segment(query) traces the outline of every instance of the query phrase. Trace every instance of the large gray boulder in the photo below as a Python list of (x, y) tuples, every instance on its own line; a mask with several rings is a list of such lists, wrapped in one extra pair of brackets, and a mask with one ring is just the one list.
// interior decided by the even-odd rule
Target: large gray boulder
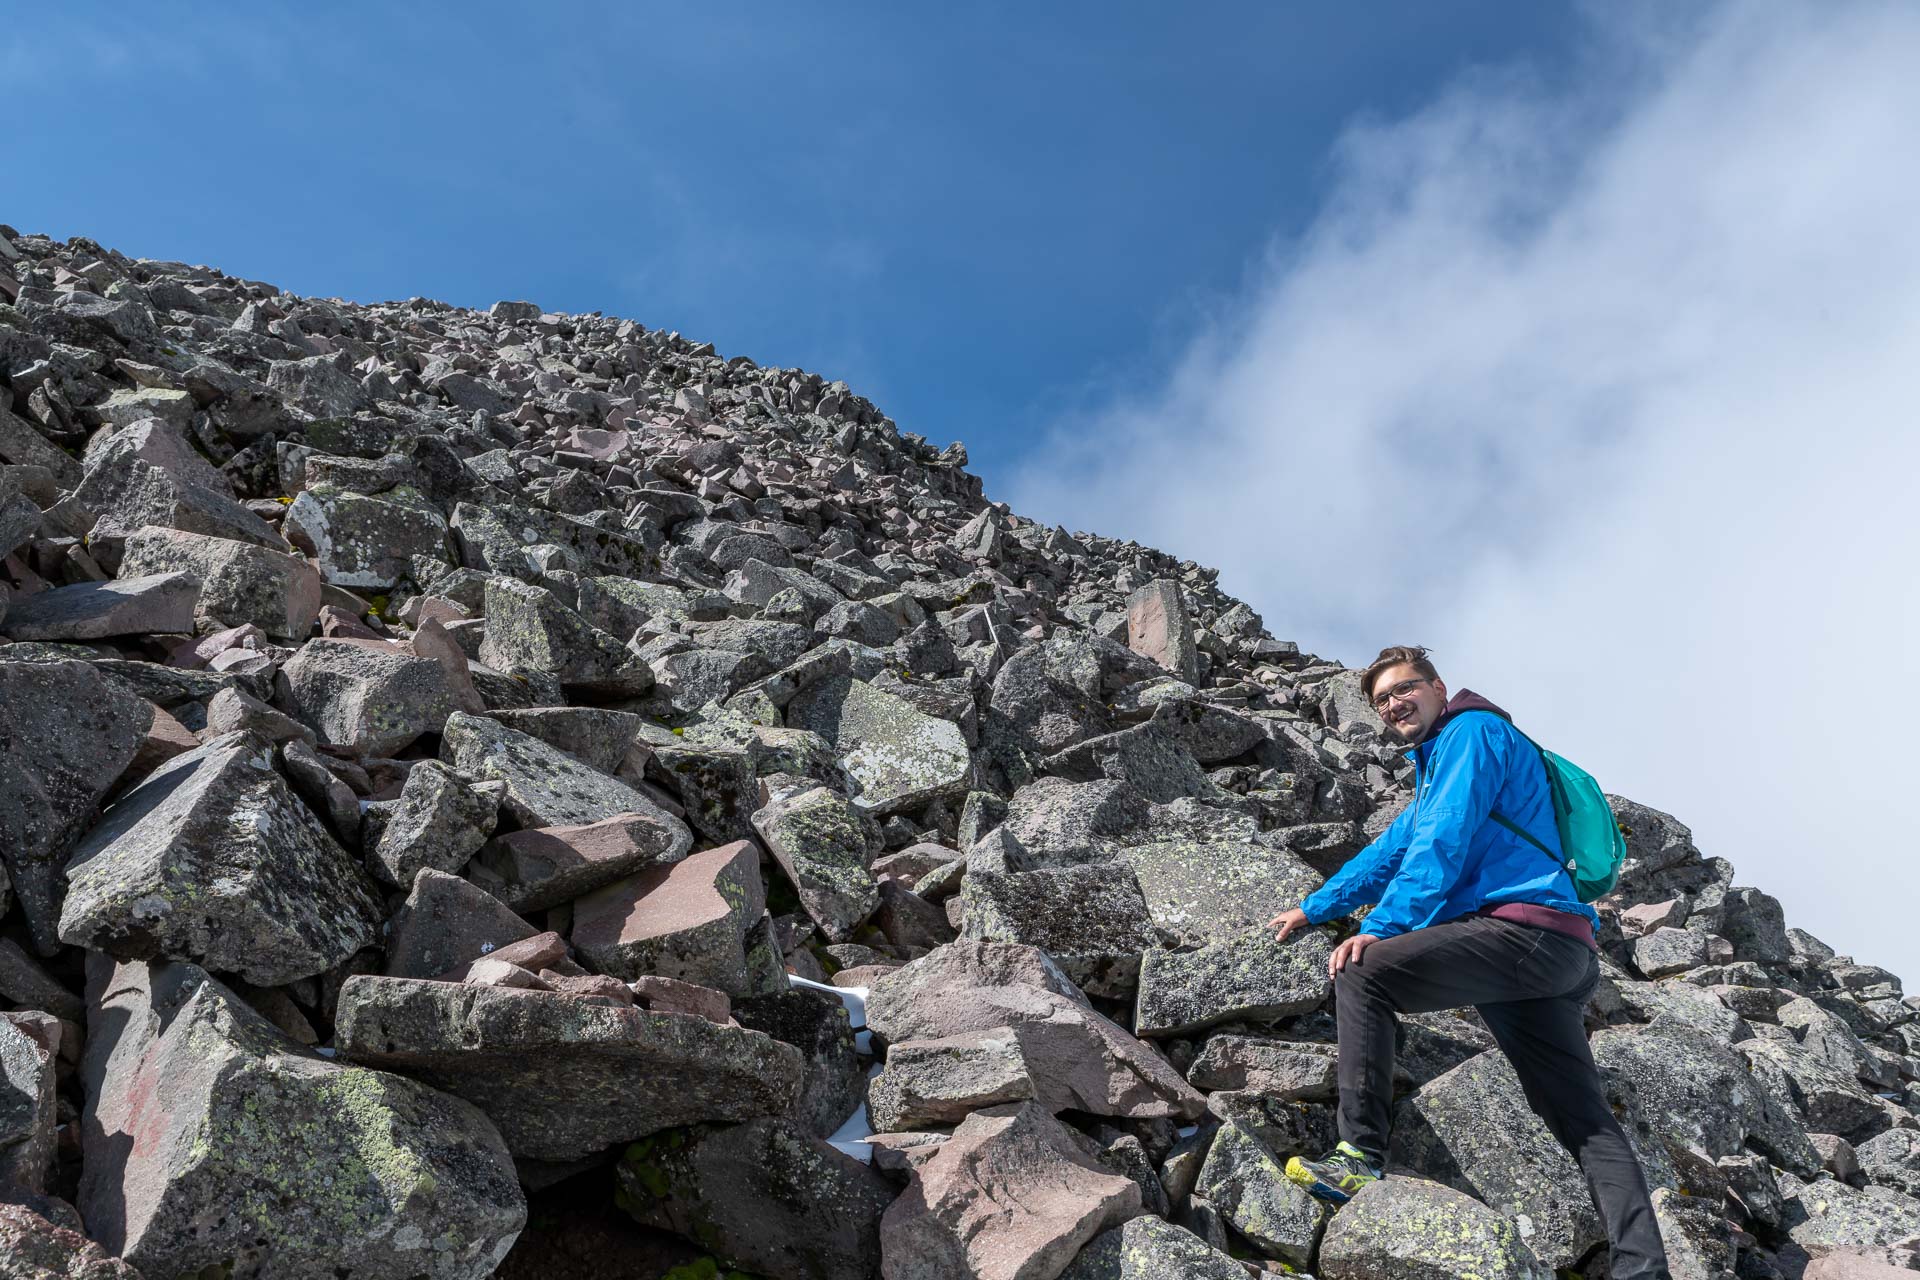
[(1087, 1244), (1062, 1274), (1062, 1280), (1244, 1280), (1248, 1272), (1230, 1255), (1215, 1249), (1188, 1230), (1157, 1217), (1143, 1214), (1104, 1232)]
[(78, 1202), (91, 1236), (151, 1277), (328, 1275), (405, 1280), (483, 1280), (503, 1258), (525, 1223), (526, 1209), (507, 1150), (493, 1126), (476, 1108), (413, 1080), (328, 1060), (292, 1041), (203, 971), (188, 963), (110, 965), (96, 960), (90, 967), (88, 1047), (83, 1070), (88, 1102), (81, 1129), (85, 1160)]
[(187, 573), (165, 572), (100, 582), (85, 582), (13, 598), (0, 626), (0, 633), (18, 641), (82, 641), (147, 634), (190, 634), (193, 630), (201, 580)]
[(788, 1112), (796, 1102), (805, 1070), (800, 1051), (760, 1033), (695, 1017), (599, 1003), (564, 993), (356, 975), (343, 984), (335, 1019), (339, 1053), (349, 1060), (405, 1072), (474, 1103), (491, 1116), (515, 1156), (568, 1161), (666, 1129), (704, 1122), (735, 1122)]
[(88, 664), (76, 661), (38, 662), (0, 661), (0, 776), (0, 858), (39, 948), (46, 954), (56, 948), (62, 886), (60, 871), (67, 853), (91, 823), (102, 798), (134, 757), (154, 716), (151, 706)]
[(177, 572), (197, 578), (201, 585), (195, 608), (195, 620), (202, 631), (252, 624), (275, 637), (304, 641), (320, 608), (322, 585), (317, 571), (301, 557), (241, 541), (158, 527), (145, 527), (128, 537), (119, 571), (122, 577)]
[(407, 889), (421, 869), (428, 868), (447, 873), (459, 873), (495, 828), (501, 784), (470, 785), (443, 762), (424, 759), (410, 769), (400, 795), (380, 822), (377, 838), (369, 841), (369, 869), (390, 885)]
[(8, 1020), (0, 1018), (0, 1189), (14, 1185), (34, 1191), (45, 1190), (54, 1152), (56, 1132), (55, 1075), (54, 1053), (40, 1038)]
[(818, 732), (836, 747), (845, 771), (861, 785), (853, 802), (879, 816), (920, 808), (931, 800), (965, 794), (972, 762), (963, 732), (956, 723), (926, 715), (909, 702), (848, 675), (818, 682), (797, 694), (785, 709), (787, 726)]
[(1271, 1149), (1259, 1136), (1230, 1119), (1219, 1126), (1194, 1189), (1266, 1255), (1301, 1269), (1307, 1268), (1326, 1218), (1326, 1206), (1285, 1177), (1286, 1154)]
[(1270, 1020), (1311, 1011), (1326, 1000), (1332, 988), (1326, 967), (1333, 943), (1324, 930), (1314, 929), (1280, 943), (1265, 928), (1253, 927), (1190, 951), (1150, 950), (1143, 955), (1135, 1013), (1135, 1032), (1146, 1037), (1180, 1036), (1231, 1020)]
[(1296, 855), (1249, 841), (1176, 840), (1144, 843), (1126, 847), (1120, 854), (1134, 870), (1154, 924), (1183, 946), (1198, 946), (1225, 939), (1257, 926), (1295, 906), (1320, 887), (1325, 879)]
[(1815, 1258), (1842, 1252), (1884, 1252), (1899, 1244), (1909, 1248), (1920, 1236), (1920, 1199), (1883, 1187), (1864, 1192), (1826, 1176), (1805, 1183), (1790, 1173), (1782, 1173), (1777, 1180), (1785, 1202), (1785, 1221), (1790, 1239)]
[(411, 556), (446, 561), (447, 522), (438, 511), (410, 488), (398, 488), (374, 497), (326, 485), (303, 490), (287, 509), (283, 527), (288, 538), (312, 557), (327, 583), (355, 590), (385, 591), (411, 573)]
[(781, 789), (769, 796), (768, 804), (751, 814), (752, 824), (798, 893), (801, 905), (831, 942), (846, 941), (879, 905), (879, 890), (867, 867), (877, 843), (873, 829), (858, 811), (833, 789), (819, 786), (803, 789)]
[[(1193, 1119), (1204, 1110), (1204, 1100), (1156, 1053), (1095, 1010), (1043, 951), (1017, 944), (960, 939), (876, 980), (867, 997), (868, 1026), (879, 1040), (893, 1046), (992, 1032), (986, 1040), (1010, 1042), (1012, 1050), (1002, 1051), (985, 1044), (960, 1056), (964, 1072), (975, 1072), (996, 1053), (1018, 1053), (1018, 1071), (1031, 1080), (1031, 1095), (1051, 1105), (1105, 1115)], [(1009, 1037), (1006, 1028), (1027, 1028)]]
[(1030, 1103), (985, 1109), (962, 1122), (949, 1140), (915, 1168), (908, 1189), (889, 1206), (880, 1222), (883, 1280), (1054, 1280), (1094, 1236), (1142, 1212), (1139, 1185), (1100, 1164), (1095, 1146), (1036, 1105)]
[(318, 639), (305, 643), (281, 669), (276, 680), (276, 701), (281, 708), (313, 728), (321, 745), (343, 748), (356, 753), (388, 755), (398, 752), (424, 733), (439, 732), (455, 709), (454, 691), (443, 666), (436, 660), (403, 652), (378, 641)]
[(678, 1129), (647, 1137), (628, 1147), (616, 1169), (621, 1205), (641, 1223), (685, 1235), (732, 1266), (775, 1280), (867, 1280), (880, 1271), (880, 1220), (897, 1193), (893, 1185), (867, 1165), (839, 1151), (785, 1118), (766, 1117), (731, 1126)]
[(554, 677), (568, 692), (613, 697), (638, 696), (653, 687), (654, 673), (644, 661), (626, 649), (623, 640), (593, 626), (545, 588), (498, 576), (488, 579), (485, 591), (485, 635), (479, 654), (481, 661), (502, 672), (538, 672)]
[(572, 826), (600, 822), (626, 813), (645, 812), (659, 808), (629, 785), (603, 773), (532, 735), (512, 729), (492, 718), (456, 712), (446, 719), (441, 738), (441, 758), (471, 781), (497, 780), (507, 784), (502, 807), (524, 828)]
[(1552, 1280), (1554, 1272), (1535, 1258), (1511, 1220), (1471, 1197), (1435, 1182), (1396, 1176), (1365, 1186), (1333, 1217), (1320, 1247), (1318, 1273), (1328, 1280)]
[(274, 770), (272, 746), (251, 732), (225, 734), (168, 761), (117, 803), (76, 848), (67, 869), (69, 888), (59, 924), (60, 940), (128, 960), (184, 958), (264, 987), (288, 983), (332, 967), (372, 941), (382, 915), (372, 883)]
[(1096, 996), (1124, 998), (1137, 988), (1141, 954), (1161, 941), (1133, 872), (1125, 863), (1114, 862), (1053, 869), (1008, 872), (970, 871), (962, 881), (963, 936), (1029, 944), (1045, 950), (1079, 988)]

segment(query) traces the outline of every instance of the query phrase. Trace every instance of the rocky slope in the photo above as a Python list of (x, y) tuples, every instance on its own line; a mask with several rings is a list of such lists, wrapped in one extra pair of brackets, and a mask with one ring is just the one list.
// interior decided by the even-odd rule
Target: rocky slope
[[(1534, 1118), (1473, 1015), (1406, 1018), (1394, 1176), (1334, 1215), (1283, 1180), (1285, 1157), (1333, 1142), (1329, 930), (1278, 947), (1259, 925), (1312, 890), (1405, 803), (1409, 773), (1343, 668), (1276, 639), (1203, 568), (1127, 542), (1046, 528), (985, 500), (960, 446), (936, 450), (840, 383), (739, 358), (634, 322), (503, 301), (484, 314), (425, 300), (357, 306), (0, 228), (0, 1091), (0, 1276), (453, 1277), (632, 1273), (620, 1259), (549, 1255), (572, 1203), (605, 1202), (706, 1256), (678, 1274), (922, 1278), (1230, 1277), (1291, 1269), (1333, 1277), (1598, 1275), (1602, 1234), (1575, 1169)], [(1920, 1227), (1920, 1024), (1895, 975), (1836, 956), (1664, 814), (1618, 799), (1633, 858), (1605, 913), (1606, 978), (1590, 1009), (1593, 1050), (1641, 1151), (1679, 1276), (1863, 1275), (1911, 1262)]]

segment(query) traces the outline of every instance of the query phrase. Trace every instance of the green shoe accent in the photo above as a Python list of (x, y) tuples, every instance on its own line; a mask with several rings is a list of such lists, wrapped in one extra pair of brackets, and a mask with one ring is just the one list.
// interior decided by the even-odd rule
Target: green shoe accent
[(1369, 1162), (1364, 1153), (1343, 1140), (1334, 1150), (1318, 1160), (1309, 1161), (1294, 1157), (1289, 1158), (1285, 1168), (1285, 1176), (1291, 1181), (1316, 1197), (1337, 1204), (1344, 1204), (1362, 1187), (1381, 1178), (1383, 1174)]

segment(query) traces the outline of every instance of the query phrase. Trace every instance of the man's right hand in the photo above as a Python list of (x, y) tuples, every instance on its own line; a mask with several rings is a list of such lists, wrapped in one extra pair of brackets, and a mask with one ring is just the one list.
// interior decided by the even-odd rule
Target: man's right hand
[(1284, 942), (1292, 934), (1308, 927), (1310, 923), (1302, 910), (1296, 907), (1281, 913), (1266, 923), (1267, 927), (1274, 930), (1277, 941)]

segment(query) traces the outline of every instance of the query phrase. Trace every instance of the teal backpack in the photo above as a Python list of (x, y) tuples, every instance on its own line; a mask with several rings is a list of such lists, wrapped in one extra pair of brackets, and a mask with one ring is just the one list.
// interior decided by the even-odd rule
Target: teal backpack
[[(1626, 854), (1625, 838), (1598, 783), (1590, 774), (1563, 758), (1539, 746), (1529, 737), (1545, 768), (1556, 823), (1566, 855), (1564, 864), (1581, 902), (1591, 902), (1613, 890)], [(1498, 823), (1553, 858), (1553, 851), (1517, 824), (1498, 812), (1489, 815)]]

